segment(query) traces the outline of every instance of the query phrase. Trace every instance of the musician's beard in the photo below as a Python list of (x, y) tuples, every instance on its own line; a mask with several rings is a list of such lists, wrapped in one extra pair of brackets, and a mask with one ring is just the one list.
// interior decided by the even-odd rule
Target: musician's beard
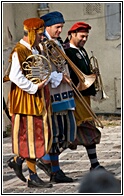
[(86, 42), (84, 41), (79, 41), (77, 45), (79, 45), (76, 47), (80, 48), (84, 47), (84, 46)]

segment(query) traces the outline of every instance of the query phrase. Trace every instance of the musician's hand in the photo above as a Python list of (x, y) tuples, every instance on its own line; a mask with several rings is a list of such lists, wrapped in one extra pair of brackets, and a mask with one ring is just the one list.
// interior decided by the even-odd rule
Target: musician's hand
[(38, 89), (42, 89), (43, 88), (45, 83), (47, 80), (46, 78), (45, 80), (44, 80), (39, 83), (38, 84)]
[(93, 71), (93, 73), (97, 75), (98, 77), (100, 74), (99, 69), (98, 68), (94, 68)]

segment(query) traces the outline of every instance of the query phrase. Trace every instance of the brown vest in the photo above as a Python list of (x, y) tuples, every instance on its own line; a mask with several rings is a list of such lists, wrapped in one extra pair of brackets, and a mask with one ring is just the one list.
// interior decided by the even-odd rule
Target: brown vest
[[(11, 84), (10, 99), (10, 113), (12, 114), (16, 113), (20, 114), (33, 115), (38, 115), (36, 116), (42, 115), (42, 112), (44, 104), (43, 97), (44, 89), (40, 90), (39, 90), (34, 94), (29, 94), (21, 89), (17, 86), (15, 86), (17, 85), (13, 83)], [(13, 52), (17, 52), (18, 54), (18, 56), (20, 63), (21, 66), (23, 62), (24, 62), (29, 55), (32, 55), (32, 52), (23, 45), (19, 43), (17, 43), (17, 44), (10, 55), (10, 60), (11, 62)]]

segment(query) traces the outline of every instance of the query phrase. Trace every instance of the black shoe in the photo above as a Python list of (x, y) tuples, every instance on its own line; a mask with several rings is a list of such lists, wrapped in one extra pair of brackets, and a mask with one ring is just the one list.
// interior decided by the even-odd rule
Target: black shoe
[(37, 176), (35, 180), (29, 180), (28, 178), (28, 187), (32, 187), (33, 188), (37, 187), (44, 188), (51, 188), (53, 185), (49, 183), (43, 181)]
[(99, 165), (97, 167), (93, 168), (91, 166), (90, 171), (97, 170), (101, 169), (106, 170), (103, 166)]
[(55, 174), (51, 174), (50, 182), (51, 180), (51, 182), (62, 183), (66, 183), (73, 182), (73, 179), (66, 176), (62, 170), (57, 171)]
[(69, 144), (68, 148), (72, 150), (76, 150), (77, 149), (77, 145), (76, 142), (72, 142), (74, 143)]
[(15, 172), (18, 178), (25, 182), (27, 181), (23, 174), (22, 173), (22, 165), (18, 165), (14, 160), (14, 157), (10, 158), (7, 162), (9, 167), (13, 169), (14, 169)]
[(44, 163), (43, 162), (41, 158), (36, 161), (36, 165), (42, 170), (50, 177), (51, 175), (51, 165), (49, 162), (48, 164)]

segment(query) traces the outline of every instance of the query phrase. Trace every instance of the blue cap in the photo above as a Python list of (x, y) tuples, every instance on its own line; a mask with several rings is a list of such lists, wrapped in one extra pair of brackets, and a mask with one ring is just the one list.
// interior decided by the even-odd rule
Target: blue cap
[(64, 23), (65, 23), (63, 16), (60, 12), (56, 11), (52, 12), (51, 12), (40, 17), (43, 21), (44, 19), (45, 25), (46, 26), (51, 26), (55, 24)]

